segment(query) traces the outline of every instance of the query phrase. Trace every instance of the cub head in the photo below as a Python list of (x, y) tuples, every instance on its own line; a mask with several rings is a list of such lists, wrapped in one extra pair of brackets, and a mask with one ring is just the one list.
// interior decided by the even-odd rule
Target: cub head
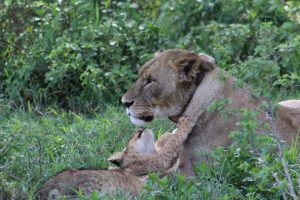
[(193, 93), (205, 75), (205, 73), (214, 69), (216, 65), (214, 59), (207, 55), (194, 53), (181, 49), (173, 49), (155, 53), (154, 58), (149, 61), (140, 68), (138, 80), (133, 85), (124, 95), (122, 98), (122, 102), (126, 108), (126, 111), (132, 123), (137, 125), (141, 125), (152, 120), (157, 116), (167, 116), (171, 118), (180, 115), (183, 111)]
[(125, 149), (124, 150), (113, 154), (108, 160), (120, 168), (124, 170), (131, 171), (130, 166), (135, 163), (139, 161), (137, 160), (145, 157), (153, 155), (157, 153), (166, 145), (168, 140), (170, 140), (172, 136), (174, 135), (168, 132), (167, 132), (160, 136), (158, 140), (156, 141), (155, 142), (155, 137), (152, 131), (148, 129), (139, 128), (135, 132), (129, 141)]
[(148, 129), (138, 128), (135, 132), (129, 141), (125, 149), (112, 155), (108, 160), (119, 167), (124, 169), (127, 166), (138, 158), (145, 156), (153, 155), (156, 151), (155, 146), (155, 137), (152, 131)]

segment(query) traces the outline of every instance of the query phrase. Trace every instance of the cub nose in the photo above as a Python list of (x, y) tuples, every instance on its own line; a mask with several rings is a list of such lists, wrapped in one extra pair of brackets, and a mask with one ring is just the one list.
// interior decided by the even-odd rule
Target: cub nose
[(127, 108), (129, 108), (132, 104), (133, 106), (134, 101), (122, 101), (123, 105)]

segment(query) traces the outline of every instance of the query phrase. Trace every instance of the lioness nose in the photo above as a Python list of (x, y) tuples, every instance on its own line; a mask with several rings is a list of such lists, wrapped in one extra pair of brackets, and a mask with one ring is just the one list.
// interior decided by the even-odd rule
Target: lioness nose
[(123, 105), (127, 108), (129, 108), (132, 104), (133, 106), (134, 101), (129, 101), (131, 102), (126, 101), (122, 101)]

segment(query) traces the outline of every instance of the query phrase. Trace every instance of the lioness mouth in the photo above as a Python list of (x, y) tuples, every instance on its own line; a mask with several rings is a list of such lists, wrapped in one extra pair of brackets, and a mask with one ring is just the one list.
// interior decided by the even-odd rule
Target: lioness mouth
[(152, 116), (141, 116), (143, 117), (139, 117), (139, 119), (145, 121), (145, 122), (149, 122), (153, 120), (154, 117)]
[(130, 116), (128, 113), (131, 122), (136, 125), (138, 126), (142, 126), (146, 123), (151, 121), (155, 118), (152, 116), (142, 116), (136, 117), (131, 114)]

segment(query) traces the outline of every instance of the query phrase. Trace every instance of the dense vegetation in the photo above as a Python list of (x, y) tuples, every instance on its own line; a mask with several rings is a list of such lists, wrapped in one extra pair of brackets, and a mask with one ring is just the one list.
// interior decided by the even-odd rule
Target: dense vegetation
[[(205, 52), (215, 57), (219, 66), (229, 71), (238, 77), (238, 85), (249, 84), (254, 94), (269, 96), (272, 102), (293, 98), (300, 98), (300, 1), (262, 0), (234, 0), (230, 1), (216, 0), (141, 0), (137, 1), (91, 0), (85, 1), (77, 0), (63, 1), (45, 0), (41, 1), (23, 0), (6, 0), (0, 3), (0, 138), (0, 197), (5, 194), (8, 199), (32, 199), (37, 188), (47, 178), (66, 167), (93, 167), (104, 168), (108, 166), (106, 159), (112, 152), (122, 149), (134, 128), (118, 106), (122, 95), (136, 77), (138, 67), (154, 55), (152, 53), (160, 49), (177, 48), (185, 48), (197, 52)], [(253, 119), (256, 114), (252, 111), (244, 111), (244, 117), (239, 124), (242, 130), (231, 134), (234, 142), (228, 149), (220, 148), (210, 154), (214, 161), (212, 165), (200, 164), (194, 182), (184, 183), (184, 178), (179, 175), (175, 180), (159, 179), (154, 175), (146, 193), (139, 198), (160, 199), (262, 199), (296, 198), (299, 194), (300, 172), (299, 150), (296, 143), (291, 147), (283, 147), (283, 153), (278, 152), (276, 138), (269, 136), (256, 136), (255, 131), (258, 122)], [(162, 123), (158, 121), (148, 125), (159, 133), (175, 127), (168, 122)], [(288, 168), (288, 173), (283, 169)]]

